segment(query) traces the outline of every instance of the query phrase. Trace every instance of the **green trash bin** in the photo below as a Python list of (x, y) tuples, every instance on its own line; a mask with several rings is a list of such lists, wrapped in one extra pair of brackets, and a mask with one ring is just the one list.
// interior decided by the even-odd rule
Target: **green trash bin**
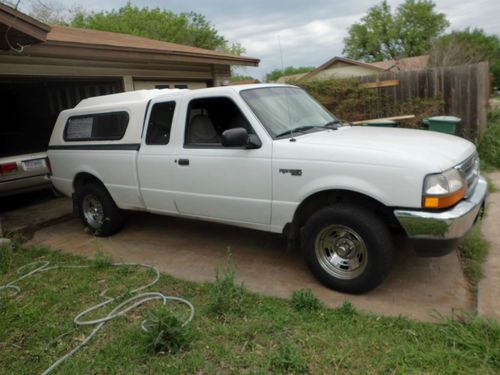
[(392, 120), (375, 120), (364, 124), (365, 126), (382, 127), (395, 127), (397, 126), (397, 122)]
[(433, 116), (435, 117), (430, 117), (424, 120), (424, 124), (426, 124), (429, 128), (429, 130), (450, 134), (456, 135), (457, 125), (462, 119), (454, 116)]

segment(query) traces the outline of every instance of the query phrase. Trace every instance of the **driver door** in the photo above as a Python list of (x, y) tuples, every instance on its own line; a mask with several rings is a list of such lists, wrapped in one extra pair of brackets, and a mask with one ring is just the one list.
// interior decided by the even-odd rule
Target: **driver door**
[[(182, 215), (235, 223), (258, 225), (271, 225), (271, 197), (272, 191), (271, 168), (271, 158), (272, 144), (262, 132), (258, 134), (248, 120), (248, 116), (231, 97), (216, 97), (194, 98), (186, 101), (186, 127), (183, 142), (180, 146), (173, 170), (175, 185), (175, 204)], [(257, 134), (263, 145), (256, 149), (222, 147), (221, 137), (224, 130), (243, 126), (251, 134)]]

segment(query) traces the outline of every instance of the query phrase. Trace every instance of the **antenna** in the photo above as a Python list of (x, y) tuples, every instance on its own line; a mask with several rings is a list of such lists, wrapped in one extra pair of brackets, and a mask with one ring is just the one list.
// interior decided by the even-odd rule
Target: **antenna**
[(278, 33), (278, 40), (280, 55), (281, 63), (281, 67), (283, 71), (284, 69), (284, 63), (282, 50), (280, 36)]

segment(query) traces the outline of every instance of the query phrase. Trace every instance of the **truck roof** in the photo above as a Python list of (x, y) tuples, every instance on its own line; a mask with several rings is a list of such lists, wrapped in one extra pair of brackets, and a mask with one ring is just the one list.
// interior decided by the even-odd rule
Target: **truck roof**
[[(148, 90), (139, 90), (87, 98), (79, 102), (74, 108), (82, 109), (91, 107), (104, 106), (115, 104), (147, 102), (151, 99), (162, 96), (167, 97), (171, 95), (182, 95), (193, 91), (188, 89), (150, 89)], [(279, 84), (250, 84), (246, 85), (223, 86), (200, 89), (195, 90), (198, 92), (203, 91), (214, 93), (218, 91), (224, 91), (229, 88), (237, 92), (248, 89), (254, 88), (290, 86), (291, 85)]]

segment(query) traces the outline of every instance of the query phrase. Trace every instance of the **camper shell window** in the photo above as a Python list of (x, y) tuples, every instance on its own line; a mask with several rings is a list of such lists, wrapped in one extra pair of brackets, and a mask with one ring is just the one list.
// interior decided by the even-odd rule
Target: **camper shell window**
[(129, 119), (128, 112), (122, 111), (120, 112), (102, 113), (85, 115), (73, 116), (68, 119), (66, 125), (64, 133), (64, 141), (89, 141), (112, 140), (120, 140), (124, 135), (128, 125)]

